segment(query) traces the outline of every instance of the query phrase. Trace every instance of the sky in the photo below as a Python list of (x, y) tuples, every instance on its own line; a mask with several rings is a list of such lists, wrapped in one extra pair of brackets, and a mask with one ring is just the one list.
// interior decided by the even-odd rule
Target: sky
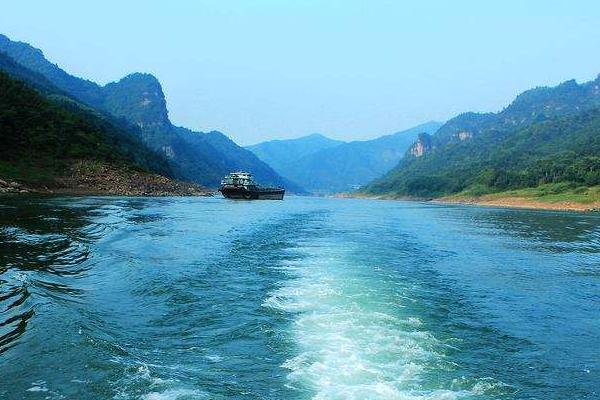
[(92, 2), (62, 0), (44, 1), (3, 1), (0, 17), (0, 33), (42, 49), (48, 58), (72, 74), (104, 84), (136, 71), (153, 73), (162, 83), (173, 123), (200, 131), (221, 130), (243, 146), (271, 139), (291, 138), (317, 132), (342, 140), (363, 140), (391, 133), (431, 120), (446, 120), (465, 111), (499, 111), (521, 91), (537, 86), (554, 85), (569, 79), (592, 80), (600, 73), (600, 2), (583, 0), (454, 1), (263, 0), (163, 1), (107, 0)]

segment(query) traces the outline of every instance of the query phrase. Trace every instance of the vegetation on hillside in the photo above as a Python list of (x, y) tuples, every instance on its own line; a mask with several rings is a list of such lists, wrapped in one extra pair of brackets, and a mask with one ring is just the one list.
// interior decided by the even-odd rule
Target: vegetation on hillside
[(62, 174), (73, 160), (84, 159), (104, 161), (109, 163), (130, 166), (141, 170), (146, 169), (168, 176), (170, 171), (165, 161), (149, 150), (126, 130), (114, 125), (108, 120), (63, 99), (50, 99), (24, 82), (16, 79), (4, 72), (0, 71), (0, 142), (0, 175), (6, 178), (38, 183), (51, 180), (54, 176)]
[(539, 185), (539, 186), (508, 190), (499, 192), (482, 194), (479, 192), (473, 192), (469, 190), (453, 195), (446, 197), (445, 200), (463, 201), (468, 202), (473, 199), (487, 201), (491, 201), (509, 198), (548, 203), (564, 203), (595, 204), (600, 203), (600, 185), (592, 186), (582, 185), (570, 182), (559, 182)]
[(366, 187), (365, 193), (421, 197), (437, 197), (460, 193), (476, 195), (534, 187), (547, 184), (564, 183), (569, 187), (592, 186), (600, 184), (600, 93), (598, 80), (578, 86), (572, 80), (555, 88), (541, 88), (526, 92), (518, 97), (509, 107), (497, 114), (464, 114), (449, 122), (431, 137), (430, 150), (420, 157), (408, 156), (390, 173)]

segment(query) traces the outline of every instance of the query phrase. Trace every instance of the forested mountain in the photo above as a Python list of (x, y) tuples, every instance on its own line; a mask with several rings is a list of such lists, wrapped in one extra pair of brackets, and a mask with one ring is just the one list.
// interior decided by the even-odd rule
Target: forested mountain
[[(226, 149), (230, 151), (234, 150), (240, 157), (235, 159), (229, 154), (223, 153), (224, 148), (215, 147), (214, 133), (193, 132), (188, 130), (183, 131), (173, 126), (169, 120), (165, 97), (159, 81), (150, 74), (133, 73), (118, 81), (102, 87), (93, 82), (72, 76), (44, 58), (42, 51), (25, 43), (12, 41), (5, 36), (0, 35), (0, 51), (4, 52), (21, 65), (38, 74), (61, 91), (98, 110), (112, 115), (138, 127), (139, 136), (148, 147), (164, 155), (176, 177), (214, 187), (219, 184), (221, 176), (235, 169), (244, 169), (255, 173), (258, 180), (265, 183), (284, 185), (288, 182), (250, 152), (229, 141)], [(303, 192), (300, 187), (291, 184), (290, 191)]]
[(544, 183), (563, 182), (579, 185), (600, 185), (600, 78), (580, 85), (571, 80), (552, 88), (543, 87), (527, 91), (518, 96), (515, 101), (499, 113), (476, 114), (472, 113), (463, 114), (449, 121), (433, 135), (420, 136), (397, 167), (365, 188), (364, 192), (405, 196), (434, 197), (466, 191), (477, 194), (536, 186)]
[(6, 54), (0, 50), (0, 70), (9, 75), (15, 79), (25, 82), (29, 85), (45, 95), (58, 95), (67, 96), (66, 92), (59, 89), (44, 76), (41, 74), (33, 71), (24, 67)]
[[(279, 173), (311, 191), (320, 192), (335, 192), (352, 190), (353, 187), (363, 185), (384, 174), (396, 165), (420, 132), (434, 133), (442, 124), (437, 122), (429, 122), (410, 129), (390, 135), (383, 136), (374, 140), (345, 142), (340, 142), (314, 135), (294, 140), (268, 142), (250, 147), (257, 155), (266, 154), (269, 158), (265, 160), (275, 167)], [(270, 153), (281, 154), (278, 158), (270, 157)], [(285, 155), (290, 155), (286, 160)]]
[(0, 137), (0, 176), (6, 179), (13, 179), (28, 183), (52, 184), (52, 178), (66, 176), (73, 162), (84, 160), (102, 162), (120, 168), (149, 171), (166, 176), (173, 175), (167, 163), (162, 156), (148, 149), (141, 141), (134, 132), (109, 117), (104, 116), (82, 105), (65, 95), (42, 76), (23, 67), (4, 54), (0, 53)]

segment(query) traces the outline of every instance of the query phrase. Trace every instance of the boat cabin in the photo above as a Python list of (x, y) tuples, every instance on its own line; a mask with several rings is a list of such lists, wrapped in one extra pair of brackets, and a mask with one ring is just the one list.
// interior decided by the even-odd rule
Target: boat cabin
[(256, 185), (251, 174), (246, 172), (233, 172), (228, 175), (223, 179), (221, 183), (222, 185), (245, 186), (256, 186)]

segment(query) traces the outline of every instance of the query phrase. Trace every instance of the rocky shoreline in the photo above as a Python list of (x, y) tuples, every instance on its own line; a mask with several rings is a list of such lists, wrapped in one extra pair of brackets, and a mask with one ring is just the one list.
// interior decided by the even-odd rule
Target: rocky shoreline
[(98, 195), (143, 196), (212, 196), (214, 192), (196, 184), (174, 180), (158, 175), (123, 167), (119, 167), (104, 163), (91, 161), (79, 161), (72, 165), (67, 175), (54, 178), (52, 182), (29, 184), (12, 180), (0, 179), (0, 194), (25, 194), (29, 193), (50, 194)]
[(0, 180), (0, 194), (7, 193), (30, 193), (32, 190), (29, 188), (18, 182), (14, 181), (9, 181), (1, 179)]

